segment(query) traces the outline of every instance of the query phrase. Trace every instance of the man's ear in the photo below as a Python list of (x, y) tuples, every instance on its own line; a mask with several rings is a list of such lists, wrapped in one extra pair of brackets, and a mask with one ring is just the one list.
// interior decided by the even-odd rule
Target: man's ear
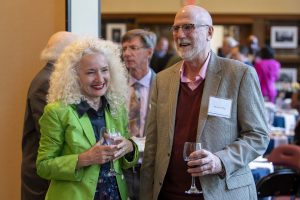
[(151, 59), (154, 52), (154, 49), (150, 48), (147, 48), (148, 54), (149, 59)]
[(213, 26), (209, 26), (208, 30), (207, 41), (210, 41), (212, 38), (214, 31), (214, 30)]

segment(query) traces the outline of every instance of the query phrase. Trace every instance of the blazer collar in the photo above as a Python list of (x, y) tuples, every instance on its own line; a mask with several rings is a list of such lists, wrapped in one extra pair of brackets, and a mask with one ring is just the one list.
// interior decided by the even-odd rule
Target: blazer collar
[(219, 64), (219, 59), (216, 55), (215, 53), (211, 52), (211, 57), (208, 65), (205, 83), (203, 91), (199, 115), (197, 133), (197, 141), (200, 141), (200, 138), (204, 128), (208, 115), (207, 116), (208, 110), (209, 98), (212, 96), (216, 96), (219, 89), (220, 82), (222, 77), (221, 78), (222, 67), (220, 63)]
[[(211, 57), (207, 69), (207, 73), (206, 75), (204, 88), (202, 97), (200, 110), (199, 115), (197, 131), (197, 141), (199, 141), (205, 125), (207, 118), (209, 98), (211, 96), (216, 96), (218, 91), (221, 78), (222, 67), (219, 61), (219, 59), (215, 53), (211, 52)], [(175, 64), (171, 71), (172, 75), (170, 78), (170, 89), (168, 98), (169, 114), (168, 112), (169, 118), (169, 131), (170, 145), (171, 147), (173, 142), (175, 122), (177, 105), (179, 89), (180, 85), (180, 74), (179, 70), (183, 63), (183, 60)]]
[(85, 111), (82, 116), (79, 116), (79, 114), (76, 109), (76, 105), (72, 105), (72, 109), (74, 116), (76, 116), (77, 119), (83, 130), (83, 131), (91, 145), (92, 146), (96, 143), (96, 139), (94, 134), (94, 130), (93, 129), (89, 118), (87, 113)]
[(170, 77), (170, 83), (168, 99), (169, 105), (168, 103), (169, 109), (168, 108), (169, 112), (168, 114), (169, 116), (168, 118), (169, 120), (167, 124), (169, 125), (169, 136), (170, 140), (169, 141), (169, 145), (172, 146), (174, 134), (175, 123), (176, 115), (177, 103), (179, 91), (180, 83), (180, 67), (182, 66), (183, 62), (184, 61), (180, 61), (173, 67), (171, 72), (172, 74)]

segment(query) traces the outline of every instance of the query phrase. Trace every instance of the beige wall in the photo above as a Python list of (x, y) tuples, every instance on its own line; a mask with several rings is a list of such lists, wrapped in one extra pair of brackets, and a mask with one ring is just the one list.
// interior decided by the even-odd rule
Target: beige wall
[[(195, 0), (196, 4), (204, 7), (213, 13), (218, 14), (228, 13), (233, 14), (288, 14), (300, 14), (300, 5), (299, 0), (246, 0), (248, 1), (242, 0)], [(102, 0), (102, 12), (105, 13), (174, 13), (182, 4), (183, 0), (125, 0)]]
[(21, 152), (21, 141), (26, 94), (30, 81), (43, 64), (39, 61), (39, 54), (51, 34), (59, 30), (64, 30), (65, 24), (65, 8), (64, 1), (58, 0), (49, 1), (31, 0), (22, 1), (18, 0), (1, 1), (0, 12), (0, 63), (1, 68), (0, 79), (0, 89), (1, 93), (0, 104), (0, 193), (0, 199), (16, 200), (20, 199), (20, 174)]

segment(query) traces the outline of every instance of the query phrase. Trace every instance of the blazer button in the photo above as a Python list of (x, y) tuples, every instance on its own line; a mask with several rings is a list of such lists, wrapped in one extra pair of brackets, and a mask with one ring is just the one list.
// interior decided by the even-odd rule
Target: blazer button
[(168, 153), (168, 157), (170, 157), (171, 153)]
[(162, 186), (162, 182), (159, 182), (159, 185)]

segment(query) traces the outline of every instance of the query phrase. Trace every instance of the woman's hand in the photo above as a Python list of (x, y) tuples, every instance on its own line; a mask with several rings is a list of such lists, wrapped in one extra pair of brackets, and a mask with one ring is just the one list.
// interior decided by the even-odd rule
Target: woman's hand
[(104, 141), (99, 140), (101, 141), (98, 142), (92, 147), (86, 151), (79, 155), (77, 165), (77, 169), (78, 169), (85, 166), (89, 166), (95, 164), (103, 164), (108, 162), (113, 159), (114, 159), (114, 155), (118, 149), (117, 145), (104, 145), (100, 144)]
[(114, 160), (116, 160), (122, 157), (128, 153), (133, 151), (134, 148), (132, 142), (129, 140), (121, 136), (119, 136), (114, 139), (117, 145), (115, 146), (117, 146), (117, 150), (114, 154)]

